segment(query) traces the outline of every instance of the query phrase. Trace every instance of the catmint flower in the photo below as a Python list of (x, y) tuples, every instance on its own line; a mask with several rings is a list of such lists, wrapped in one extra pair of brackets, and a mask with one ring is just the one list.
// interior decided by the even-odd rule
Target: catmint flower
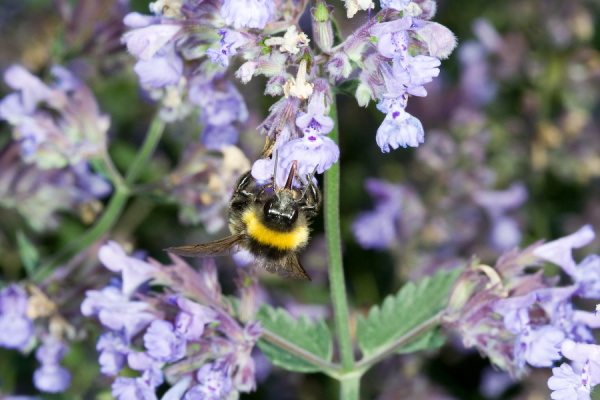
[(205, 325), (216, 321), (217, 313), (212, 309), (189, 300), (182, 296), (171, 296), (168, 300), (179, 307), (181, 311), (177, 314), (175, 322), (175, 332), (182, 337), (188, 340), (195, 340), (201, 337), (204, 331)]
[(104, 266), (108, 269), (114, 272), (120, 272), (122, 277), (122, 285), (121, 289), (124, 296), (129, 298), (141, 284), (151, 279), (153, 274), (158, 270), (155, 266), (137, 258), (128, 256), (120, 245), (117, 242), (109, 241), (98, 250), (98, 257)]
[(167, 321), (159, 320), (154, 320), (151, 324), (144, 335), (144, 344), (147, 350), (148, 354), (157, 360), (165, 362), (171, 362), (179, 360), (185, 356), (186, 344), (186, 340), (178, 335), (174, 329), (173, 324)]
[(215, 363), (210, 363), (203, 366), (198, 370), (197, 375), (198, 384), (189, 389), (183, 398), (183, 400), (203, 399), (208, 400), (219, 400), (231, 392), (233, 384), (230, 376), (227, 374), (225, 365), (219, 365)]
[(232, 25), (237, 29), (245, 27), (263, 29), (268, 22), (272, 19), (275, 11), (275, 5), (273, 0), (225, 0), (221, 8), (221, 14), (227, 25)]
[(15, 88), (18, 92), (10, 94), (0, 101), (0, 119), (8, 121), (14, 127), (13, 138), (21, 144), (21, 156), (28, 163), (34, 163), (41, 169), (61, 168), (67, 165), (74, 165), (99, 155), (104, 151), (109, 121), (108, 117), (100, 114), (97, 104), (90, 90), (67, 70), (59, 66), (52, 67), (51, 74), (56, 78), (55, 82), (48, 86), (20, 66), (13, 66), (5, 71), (4, 78), (8, 86)]
[[(151, 59), (168, 43), (174, 39), (181, 29), (180, 25), (162, 24), (150, 24), (147, 26), (138, 28), (124, 34), (121, 41), (126, 45), (129, 52), (133, 55), (142, 60), (147, 61)], [(124, 22), (131, 21), (126, 15)], [(155, 21), (152, 19), (148, 19), (148, 22)]]
[(402, 109), (387, 114), (382, 124), (377, 130), (376, 141), (382, 152), (389, 152), (390, 148), (396, 149), (400, 146), (406, 148), (407, 146), (414, 147), (418, 147), (420, 143), (424, 143), (424, 130), (422, 124), (418, 119), (407, 113)]
[(282, 53), (289, 53), (295, 55), (299, 53), (301, 47), (307, 47), (309, 40), (306, 34), (302, 32), (298, 32), (295, 25), (292, 25), (287, 28), (286, 32), (283, 37), (273, 37), (265, 40), (264, 44), (267, 46), (280, 46), (278, 50)]
[[(322, 173), (338, 161), (340, 153), (339, 148), (335, 142), (327, 137), (316, 133), (312, 128), (310, 133), (305, 133), (304, 137), (290, 141), (283, 145), (279, 150), (279, 156), (281, 160), (280, 166), (284, 167), (284, 171), (288, 171), (293, 161), (297, 161), (298, 165), (298, 172), (300, 176), (310, 175), (316, 167), (317, 173)], [(281, 175), (285, 180), (288, 177), (283, 172)]]
[(85, 316), (97, 316), (102, 324), (106, 327), (118, 331), (123, 329), (127, 340), (135, 335), (145, 328), (148, 324), (156, 318), (154, 315), (148, 312), (150, 304), (140, 301), (129, 301), (129, 298), (123, 295), (121, 289), (113, 286), (108, 286), (101, 290), (90, 290), (86, 292), (86, 297), (81, 305), (81, 313)]
[(571, 276), (575, 275), (576, 264), (572, 256), (572, 249), (576, 248), (580, 248), (590, 243), (595, 237), (595, 233), (590, 225), (585, 225), (576, 232), (560, 239), (546, 243), (537, 248), (534, 254), (543, 259), (549, 261), (562, 267), (565, 272)]
[(62, 342), (52, 336), (50, 336), (45, 339), (43, 344), (36, 350), (36, 357), (42, 365), (35, 371), (33, 376), (34, 384), (38, 390), (51, 393), (58, 393), (67, 389), (70, 383), (71, 376), (69, 371), (58, 364), (65, 354), (67, 349)]
[(250, 42), (250, 38), (243, 33), (232, 30), (221, 29), (218, 32), (222, 37), (219, 43), (219, 49), (208, 49), (205, 54), (210, 58), (213, 63), (219, 62), (223, 67), (227, 67), (229, 64), (229, 58), (236, 55), (240, 47)]
[(581, 375), (574, 372), (571, 366), (567, 363), (564, 363), (559, 367), (552, 368), (553, 376), (548, 379), (548, 387), (553, 391), (551, 394), (551, 399), (556, 400), (591, 400), (591, 388), (589, 383), (582, 379)]
[(14, 283), (0, 290), (0, 347), (19, 349), (22, 348), (30, 342), (33, 334), (33, 322), (26, 315), (28, 304), (28, 296), (24, 289)]
[(120, 334), (113, 332), (107, 332), (99, 336), (96, 348), (99, 353), (100, 372), (105, 375), (112, 376), (117, 375), (121, 370), (125, 364), (127, 355), (131, 352), (126, 342), (124, 337)]
[(177, 55), (173, 44), (162, 48), (155, 53), (153, 57), (147, 60), (141, 58), (134, 66), (134, 70), (138, 76), (141, 84), (153, 88), (158, 88), (177, 84), (183, 76), (183, 68), (184, 66), (182, 58)]
[(162, 368), (166, 362), (158, 360), (150, 355), (146, 352), (132, 352), (128, 354), (127, 359), (128, 364), (131, 369), (142, 372), (142, 378), (149, 386), (156, 387), (160, 386), (164, 381), (164, 377), (162, 372)]
[(157, 400), (157, 397), (155, 393), (155, 388), (151, 386), (141, 378), (131, 378), (119, 377), (113, 382), (111, 394), (118, 400)]
[(336, 79), (342, 78), (348, 78), (352, 70), (352, 66), (350, 62), (349, 57), (343, 52), (339, 52), (334, 55), (325, 65), (324, 67), (327, 74)]
[(285, 97), (293, 96), (302, 99), (306, 99), (311, 96), (313, 92), (313, 88), (314, 84), (307, 82), (306, 79), (307, 63), (306, 59), (302, 59), (298, 67), (298, 70), (296, 78), (290, 78), (286, 83), (283, 88)]

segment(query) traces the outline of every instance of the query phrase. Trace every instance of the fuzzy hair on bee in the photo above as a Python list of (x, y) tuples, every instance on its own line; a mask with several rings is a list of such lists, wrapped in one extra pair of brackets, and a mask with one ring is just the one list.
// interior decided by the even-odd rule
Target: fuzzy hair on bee
[(226, 255), (239, 248), (249, 251), (253, 256), (256, 264), (272, 273), (277, 273), (281, 276), (298, 279), (312, 280), (302, 266), (299, 259), (299, 252), (308, 244), (311, 220), (317, 215), (321, 205), (321, 194), (318, 188), (313, 182), (314, 173), (307, 178), (307, 183), (301, 188), (293, 187), (292, 183), (297, 174), (297, 162), (293, 161), (285, 187), (275, 187), (275, 171), (271, 182), (260, 187), (249, 171), (242, 175), (238, 180), (229, 205), (228, 221), (231, 235), (209, 243), (167, 248), (166, 251), (177, 255), (191, 257), (202, 257)]

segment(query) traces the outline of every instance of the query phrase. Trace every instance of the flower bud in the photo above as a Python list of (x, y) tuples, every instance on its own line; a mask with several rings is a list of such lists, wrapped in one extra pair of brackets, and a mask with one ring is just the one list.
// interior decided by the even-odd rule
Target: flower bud
[(360, 107), (366, 107), (373, 98), (372, 90), (371, 89), (368, 85), (364, 83), (360, 83), (356, 91), (356, 95), (355, 96)]
[(329, 53), (333, 45), (334, 36), (330, 17), (329, 17), (334, 8), (333, 6), (327, 6), (323, 0), (318, 0), (316, 7), (311, 8), (313, 35), (315, 41), (321, 50), (326, 53)]

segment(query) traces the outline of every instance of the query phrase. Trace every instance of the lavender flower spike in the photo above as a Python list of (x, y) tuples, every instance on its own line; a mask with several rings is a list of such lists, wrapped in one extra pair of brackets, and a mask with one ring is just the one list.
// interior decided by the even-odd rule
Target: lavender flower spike
[(12, 284), (0, 291), (0, 347), (19, 349), (28, 344), (33, 334), (33, 322), (25, 315), (28, 304), (28, 296), (24, 289), (15, 284)]

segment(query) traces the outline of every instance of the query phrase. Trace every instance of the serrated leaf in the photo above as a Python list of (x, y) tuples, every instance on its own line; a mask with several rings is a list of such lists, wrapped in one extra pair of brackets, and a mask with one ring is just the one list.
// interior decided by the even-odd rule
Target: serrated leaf
[[(266, 305), (262, 305), (256, 315), (265, 329), (312, 354), (327, 361), (332, 360), (333, 346), (331, 334), (324, 321), (320, 320), (316, 323), (303, 316), (296, 320), (286, 311), (280, 308), (276, 309)], [(273, 364), (292, 371), (303, 372), (319, 372), (319, 368), (276, 346), (262, 339), (258, 343), (260, 348)]]
[(421, 336), (410, 342), (406, 345), (399, 348), (395, 353), (402, 354), (406, 354), (414, 352), (423, 350), (439, 348), (444, 344), (446, 340), (445, 336), (441, 334), (439, 329), (432, 329)]
[[(357, 324), (357, 342), (365, 357), (375, 353), (380, 349), (388, 346), (441, 311), (446, 307), (450, 288), (460, 273), (460, 268), (449, 272), (441, 271), (434, 276), (425, 278), (417, 284), (410, 282), (403, 286), (395, 296), (388, 296), (380, 306), (372, 306), (367, 318), (359, 317)], [(429, 348), (435, 341), (431, 343), (419, 337), (405, 346), (413, 351)]]
[(31, 276), (38, 267), (40, 262), (40, 258), (39, 253), (37, 249), (29, 240), (22, 231), (18, 231), (16, 236), (17, 242), (20, 258), (23, 264), (28, 275)]

